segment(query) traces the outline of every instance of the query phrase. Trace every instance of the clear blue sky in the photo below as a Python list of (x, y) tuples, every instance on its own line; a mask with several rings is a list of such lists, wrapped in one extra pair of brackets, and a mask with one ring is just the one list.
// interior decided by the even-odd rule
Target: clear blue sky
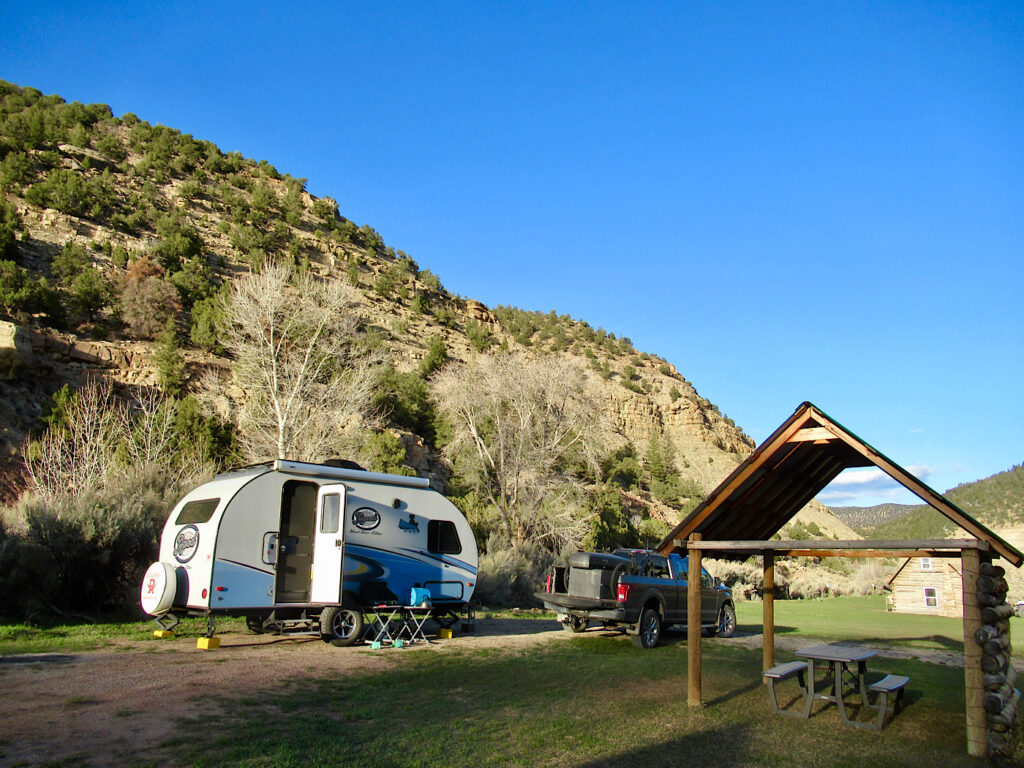
[[(899, 463), (913, 467), (939, 491), (1024, 462), (1024, 253), (1024, 4), (944, 1), (886, 3), (478, 2), (452, 3), (4, 3), (0, 9), (0, 78), (75, 100), (108, 103), (117, 115), (129, 111), (304, 177), (311, 193), (336, 197), (343, 215), (376, 228), (390, 245), (405, 250), (457, 292), (484, 302), (572, 314), (670, 360), (702, 392), (760, 442), (805, 399), (813, 402)], [(843, 486), (849, 504), (890, 499), (866, 481)]]

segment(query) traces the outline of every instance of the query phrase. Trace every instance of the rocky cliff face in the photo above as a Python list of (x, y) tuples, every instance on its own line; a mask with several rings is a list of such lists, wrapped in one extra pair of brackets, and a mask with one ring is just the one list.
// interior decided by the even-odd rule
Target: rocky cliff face
[[(301, 181), (280, 175), (267, 163), (255, 163), (162, 127), (109, 116), (88, 124), (88, 131), (69, 130), (82, 146), (66, 140), (23, 149), (26, 171), (18, 183), (5, 185), (3, 199), (17, 217), (17, 263), (30, 275), (56, 280), (53, 262), (67, 245), (80, 246), (92, 268), (102, 271), (115, 291), (124, 286), (132, 264), (144, 256), (164, 265), (161, 278), (173, 283), (188, 265), (201, 262), (203, 280), (228, 281), (264, 257), (287, 258), (327, 280), (345, 280), (360, 289), (359, 313), (367, 334), (388, 350), (392, 366), (412, 371), (424, 356), (430, 336), (443, 337), (450, 357), (457, 360), (481, 354), (480, 336), (488, 336), (491, 347), (527, 345), (545, 354), (572, 355), (587, 371), (594, 404), (603, 414), (609, 443), (632, 442), (640, 448), (654, 435), (667, 437), (674, 448), (680, 474), (709, 491), (751, 451), (754, 443), (666, 361), (579, 321), (488, 307), (447, 293), (437, 278), (386, 244), (372, 228), (346, 221), (330, 198), (316, 198), (304, 191)], [(89, 320), (72, 312), (64, 328), (49, 328), (43, 317), (20, 316), (1, 355), (9, 362), (0, 417), (4, 454), (12, 467), (28, 431), (39, 426), (40, 404), (62, 384), (97, 374), (127, 386), (153, 386), (157, 380), (152, 339), (131, 339), (116, 301)], [(82, 190), (98, 189), (96, 204), (72, 205), (45, 186), (78, 178)], [(209, 366), (229, 367), (231, 362), (194, 346), (183, 350), (191, 381)], [(404, 434), (409, 464), (423, 471), (435, 458), (418, 435)], [(200, 244), (197, 252), (186, 259), (167, 256), (175, 237)], [(187, 302), (177, 317), (185, 340), (194, 315)]]

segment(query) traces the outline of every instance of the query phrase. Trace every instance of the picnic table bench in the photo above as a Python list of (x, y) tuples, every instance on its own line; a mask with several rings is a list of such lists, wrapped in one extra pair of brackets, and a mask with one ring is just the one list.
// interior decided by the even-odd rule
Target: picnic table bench
[[(877, 653), (867, 648), (838, 644), (822, 644), (796, 651), (796, 655), (807, 659), (776, 665), (762, 673), (768, 685), (770, 702), (774, 713), (809, 718), (814, 701), (835, 702), (843, 723), (853, 727), (880, 731), (889, 712), (894, 717), (901, 711), (904, 690), (910, 677), (890, 674), (870, 685), (866, 681), (866, 661)], [(776, 683), (796, 676), (803, 695), (803, 711), (780, 709), (775, 688)], [(864, 709), (877, 709), (878, 717), (870, 722), (858, 722), (849, 716), (844, 699), (848, 687), (858, 694)], [(821, 690), (816, 690), (815, 669), (818, 662), (824, 662), (828, 670), (824, 680), (828, 684)], [(869, 700), (869, 694), (875, 694), (876, 701), (873, 705)], [(895, 695), (890, 709), (888, 698)]]

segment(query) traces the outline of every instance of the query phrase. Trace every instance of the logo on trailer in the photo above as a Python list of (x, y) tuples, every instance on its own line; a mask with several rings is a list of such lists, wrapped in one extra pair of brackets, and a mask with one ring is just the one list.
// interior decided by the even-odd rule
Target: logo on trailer
[(199, 532), (195, 525), (188, 525), (180, 530), (174, 541), (173, 549), (173, 553), (176, 560), (181, 563), (186, 563), (193, 557), (198, 547), (199, 541)]
[(364, 531), (370, 531), (376, 529), (379, 525), (381, 521), (381, 516), (375, 509), (367, 507), (363, 507), (355, 510), (352, 514), (352, 521), (355, 526)]
[(147, 582), (147, 595), (151, 595), (155, 594), (156, 590), (157, 581), (155, 576), (150, 576)]
[(416, 520), (415, 514), (410, 513), (408, 520), (400, 520), (398, 526), (400, 531), (401, 530), (408, 533), (419, 533), (419, 524)]

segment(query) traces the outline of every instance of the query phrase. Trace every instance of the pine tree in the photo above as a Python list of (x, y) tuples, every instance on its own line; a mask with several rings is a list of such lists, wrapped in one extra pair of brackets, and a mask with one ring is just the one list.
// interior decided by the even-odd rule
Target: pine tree
[(184, 362), (179, 349), (176, 326), (173, 320), (168, 320), (158, 340), (158, 347), (154, 358), (158, 372), (158, 384), (165, 393), (176, 398), (182, 391), (184, 387)]

